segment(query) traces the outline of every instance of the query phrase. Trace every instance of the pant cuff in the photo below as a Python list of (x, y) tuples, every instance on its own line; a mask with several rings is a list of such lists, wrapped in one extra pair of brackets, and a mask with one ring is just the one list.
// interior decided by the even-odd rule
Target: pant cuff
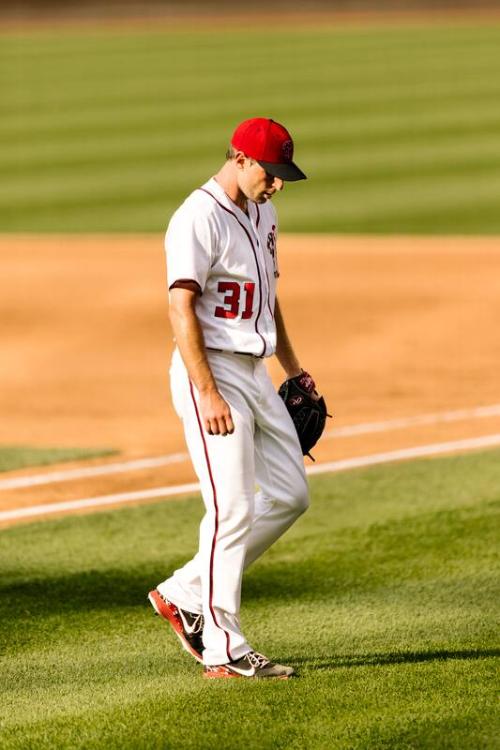
[(201, 605), (195, 605), (193, 602), (183, 598), (182, 596), (178, 596), (175, 591), (171, 594), (167, 583), (162, 583), (157, 586), (158, 591), (165, 597), (179, 608), (195, 614), (201, 614), (203, 613)]

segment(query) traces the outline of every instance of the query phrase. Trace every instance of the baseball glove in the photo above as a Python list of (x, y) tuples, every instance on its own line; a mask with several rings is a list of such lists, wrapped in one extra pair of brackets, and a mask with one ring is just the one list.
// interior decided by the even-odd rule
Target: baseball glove
[(318, 397), (313, 379), (308, 373), (303, 371), (300, 375), (286, 380), (279, 388), (278, 395), (282, 398), (296, 428), (303, 454), (314, 460), (309, 451), (314, 447), (324, 431), (326, 419), (328, 415), (326, 404), (323, 397)]

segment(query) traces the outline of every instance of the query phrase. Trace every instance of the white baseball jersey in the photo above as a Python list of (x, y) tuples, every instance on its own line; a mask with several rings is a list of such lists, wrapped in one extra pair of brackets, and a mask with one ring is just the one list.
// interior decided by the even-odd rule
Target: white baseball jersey
[(232, 202), (213, 177), (189, 196), (172, 217), (166, 235), (167, 268), (169, 289), (176, 281), (194, 280), (202, 290), (196, 304), (196, 313), (202, 327), (206, 346), (223, 351), (252, 354), (259, 357), (270, 357), (276, 350), (276, 330), (274, 315), (276, 279), (279, 275), (276, 255), (277, 219), (275, 209), (269, 201), (261, 205), (248, 201), (248, 216)]

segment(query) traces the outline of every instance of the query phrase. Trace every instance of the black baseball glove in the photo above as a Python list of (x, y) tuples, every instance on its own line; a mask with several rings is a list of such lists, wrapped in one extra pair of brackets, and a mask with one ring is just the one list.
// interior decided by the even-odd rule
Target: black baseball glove
[(308, 456), (313, 460), (310, 451), (315, 445), (323, 433), (327, 416), (329, 416), (324, 398), (316, 393), (314, 380), (306, 371), (285, 381), (278, 390), (279, 395), (283, 400), (295, 426), (299, 439), (303, 454)]

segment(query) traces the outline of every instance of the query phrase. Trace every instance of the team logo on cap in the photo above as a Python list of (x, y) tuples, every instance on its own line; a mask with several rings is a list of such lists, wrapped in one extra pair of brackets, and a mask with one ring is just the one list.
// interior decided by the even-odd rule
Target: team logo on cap
[(282, 152), (283, 156), (286, 161), (291, 161), (293, 154), (293, 144), (292, 140), (287, 140), (283, 142), (282, 147)]

